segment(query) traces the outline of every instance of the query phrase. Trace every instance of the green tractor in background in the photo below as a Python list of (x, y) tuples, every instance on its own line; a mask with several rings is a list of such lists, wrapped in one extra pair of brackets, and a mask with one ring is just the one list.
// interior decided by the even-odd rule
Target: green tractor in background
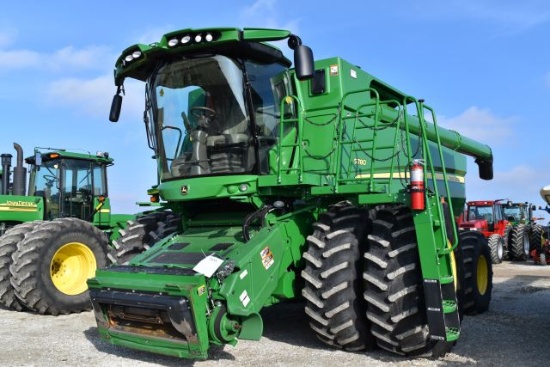
[[(109, 120), (118, 121), (126, 78), (145, 82), (146, 98), (144, 118), (149, 147), (154, 151), (160, 180), (156, 194), (174, 214), (165, 227), (176, 229), (171, 233), (156, 231), (154, 245), (125, 264), (98, 270), (88, 285), (100, 336), (115, 345), (184, 358), (205, 359), (211, 345), (235, 345), (239, 339), (258, 340), (263, 333), (262, 308), (286, 301), (300, 300), (313, 332), (326, 345), (350, 351), (371, 350), (377, 346), (400, 355), (444, 355), (460, 337), (462, 315), (483, 312), (489, 308), (492, 285), (491, 254), (483, 234), (472, 231), (458, 233), (455, 221), (465, 204), (466, 155), (475, 157), (481, 179), (493, 179), (491, 148), (437, 125), (434, 111), (421, 100), (413, 98), (338, 57), (314, 61), (312, 52), (297, 36), (286, 30), (217, 28), (213, 29), (185, 29), (165, 34), (158, 43), (130, 45), (116, 62), (115, 83), (117, 88)], [(267, 42), (287, 40), (294, 53), (294, 67), (280, 50)]]
[(530, 258), (530, 252), (540, 244), (542, 232), (542, 226), (535, 221), (540, 219), (535, 217), (534, 212), (536, 209), (536, 204), (525, 202), (509, 202), (502, 206), (503, 216), (509, 223), (512, 227), (508, 238), (509, 246), (508, 256), (511, 260), (524, 261)]
[(87, 154), (71, 152), (62, 149), (36, 148), (33, 156), (27, 157), (25, 161), (29, 167), (28, 192), (26, 188), (27, 169), (23, 164), (23, 152), (20, 144), (13, 144), (17, 154), (17, 164), (12, 169), (11, 154), (1, 154), (2, 170), (0, 196), (0, 306), (16, 310), (28, 310), (43, 314), (57, 315), (91, 309), (86, 281), (95, 274), (96, 269), (116, 263), (124, 263), (137, 253), (143, 251), (145, 242), (141, 240), (141, 247), (119, 242), (119, 237), (129, 232), (148, 238), (145, 234), (156, 229), (156, 224), (166, 219), (168, 212), (160, 210), (145, 214), (112, 214), (107, 185), (107, 168), (114, 163), (107, 153)]

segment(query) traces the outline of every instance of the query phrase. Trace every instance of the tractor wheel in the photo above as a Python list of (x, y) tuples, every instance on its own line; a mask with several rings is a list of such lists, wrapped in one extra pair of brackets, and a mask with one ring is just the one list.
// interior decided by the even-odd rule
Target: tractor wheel
[(503, 238), (504, 242), (504, 249), (503, 260), (511, 260), (510, 255), (511, 257), (510, 251), (511, 245), (511, 236), (512, 228), (514, 228), (510, 225), (507, 225), (505, 229), (504, 230)]
[(0, 238), (0, 306), (19, 311), (25, 310), (24, 306), (15, 295), (13, 287), (10, 282), (11, 276), (9, 268), (12, 263), (12, 254), (16, 251), (18, 243), (24, 238), (26, 233), (30, 232), (33, 228), (42, 223), (42, 221), (34, 221), (20, 224), (9, 228)]
[(40, 314), (58, 315), (88, 310), (92, 308), (88, 293), (87, 280), (95, 275), (96, 269), (105, 267), (107, 263), (107, 254), (108, 240), (105, 234), (88, 222), (74, 218), (61, 218), (51, 221), (43, 222), (26, 235), (24, 239), (18, 243), (17, 248), (13, 255), (13, 262), (10, 268), (12, 285), (18, 298), (27, 308)]
[(377, 341), (378, 346), (391, 352), (403, 355), (416, 356), (420, 355), (437, 357), (443, 355), (452, 347), (452, 343), (443, 342), (435, 342), (430, 339), (422, 285), (423, 281), (419, 258), (415, 227), (410, 209), (405, 207), (377, 208), (373, 215), (372, 230), (368, 237), (369, 250), (365, 255), (365, 265), (364, 269), (365, 289), (364, 297), (367, 303), (367, 317), (371, 323), (371, 331)]
[(334, 347), (352, 351), (371, 349), (375, 346), (375, 341), (369, 331), (370, 325), (366, 317), (365, 303), (362, 299), (362, 256), (364, 252), (365, 232), (368, 226), (368, 212), (359, 209), (344, 201), (334, 206), (320, 216), (319, 222), (314, 224), (314, 233), (307, 238), (308, 250), (304, 253), (305, 267), (301, 274), (304, 281), (304, 288), (302, 294), (306, 300), (305, 312), (309, 319), (310, 326), (320, 340), (325, 343)]
[(528, 259), (530, 246), (529, 239), (529, 234), (527, 228), (524, 224), (518, 224), (513, 227), (511, 234), (510, 248), (511, 260), (518, 261), (524, 261)]
[(180, 217), (174, 214), (170, 211), (156, 211), (148, 213), (136, 218), (135, 220), (129, 221), (126, 229), (120, 230), (121, 236), (117, 240), (113, 241), (113, 245), (116, 249), (117, 264), (125, 264), (135, 256), (147, 250), (159, 240), (177, 231), (180, 221)]
[(543, 230), (541, 225), (537, 224), (532, 224), (530, 228), (529, 237), (529, 241), (530, 245), (529, 248), (529, 252), (530, 252), (535, 249), (541, 248), (542, 242), (542, 236)]
[(502, 263), (504, 255), (504, 239), (498, 234), (494, 234), (489, 237), (488, 242), (491, 254), (491, 260), (493, 264), (498, 264)]
[(463, 268), (463, 275), (460, 281), (463, 288), (463, 304), (460, 306), (465, 314), (470, 315), (482, 313), (488, 310), (491, 299), (493, 286), (492, 279), (493, 273), (491, 259), (491, 252), (487, 240), (480, 233), (469, 231), (460, 233), (459, 246), (462, 250)]

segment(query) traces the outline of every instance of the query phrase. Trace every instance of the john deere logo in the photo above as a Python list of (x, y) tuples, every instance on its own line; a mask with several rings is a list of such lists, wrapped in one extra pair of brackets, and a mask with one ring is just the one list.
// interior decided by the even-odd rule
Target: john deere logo
[(188, 187), (187, 185), (183, 185), (181, 188), (181, 194), (186, 195), (188, 192)]
[(7, 200), (6, 204), (10, 206), (17, 206), (32, 207), (36, 207), (36, 204), (33, 202), (19, 201), (15, 201)]

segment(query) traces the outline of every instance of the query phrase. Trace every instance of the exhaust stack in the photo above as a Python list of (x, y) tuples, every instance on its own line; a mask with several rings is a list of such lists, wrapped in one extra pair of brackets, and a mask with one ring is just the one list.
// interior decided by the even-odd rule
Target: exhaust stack
[(26, 189), (26, 183), (27, 169), (23, 165), (23, 151), (20, 145), (14, 142), (14, 148), (17, 153), (16, 161), (16, 165), (13, 172), (14, 177), (13, 178), (13, 195), (25, 195)]
[(0, 193), (2, 195), (8, 195), (9, 191), (10, 176), (11, 172), (10, 173), (12, 155), (10, 154), (4, 153), (6, 154), (1, 154), (2, 174), (2, 183)]

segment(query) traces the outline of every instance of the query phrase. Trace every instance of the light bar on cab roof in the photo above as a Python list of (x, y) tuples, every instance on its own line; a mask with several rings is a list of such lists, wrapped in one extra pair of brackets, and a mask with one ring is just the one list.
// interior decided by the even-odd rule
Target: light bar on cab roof
[(171, 34), (168, 40), (167, 44), (170, 48), (186, 45), (196, 45), (196, 44), (212, 42), (217, 40), (221, 37), (221, 33), (217, 31), (209, 31), (193, 32), (185, 31), (181, 34)]
[(142, 58), (143, 54), (141, 50), (139, 49), (132, 49), (125, 53), (121, 59), (122, 59), (122, 66), (125, 67), (129, 66), (132, 62), (141, 58)]

